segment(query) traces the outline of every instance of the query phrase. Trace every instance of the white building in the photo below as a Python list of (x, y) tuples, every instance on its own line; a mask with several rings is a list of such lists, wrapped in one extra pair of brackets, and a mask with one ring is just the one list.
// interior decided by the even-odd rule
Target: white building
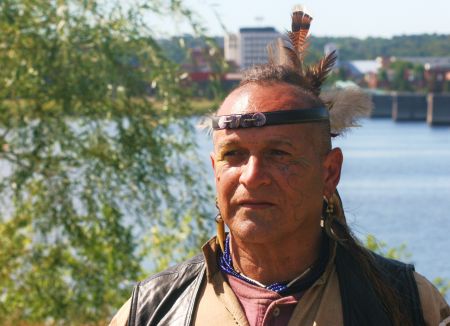
[(267, 63), (268, 57), (267, 46), (271, 43), (275, 42), (277, 38), (281, 37), (281, 34), (272, 27), (256, 27), (254, 28), (241, 28), (238, 35), (230, 34), (225, 37), (224, 49), (225, 59), (230, 61), (234, 61), (241, 69), (246, 69), (256, 64)]
[(239, 44), (239, 36), (235, 34), (227, 34), (224, 39), (224, 54), (225, 60), (235, 62), (239, 67), (240, 65)]

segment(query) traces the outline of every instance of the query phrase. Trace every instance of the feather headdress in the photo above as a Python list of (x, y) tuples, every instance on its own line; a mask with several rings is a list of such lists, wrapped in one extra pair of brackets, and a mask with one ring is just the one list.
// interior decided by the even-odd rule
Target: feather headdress
[[(286, 39), (278, 39), (276, 45), (268, 44), (269, 63), (273, 65), (286, 66), (297, 72), (299, 78), (295, 82), (300, 87), (310, 92), (321, 99), (329, 110), (329, 117), (331, 133), (333, 137), (344, 133), (351, 127), (359, 126), (357, 122), (359, 118), (369, 115), (372, 107), (371, 101), (368, 95), (363, 92), (358, 88), (354, 88), (322, 92), (322, 86), (326, 79), (333, 69), (337, 59), (337, 52), (333, 51), (327, 54), (316, 63), (308, 65), (305, 62), (305, 57), (307, 53), (309, 41), (309, 30), (313, 19), (311, 14), (306, 11), (305, 7), (299, 5), (294, 7), (291, 19), (291, 31), (287, 32)], [(214, 117), (208, 117), (201, 122), (200, 127), (211, 131), (211, 127), (210, 120)]]
[(269, 62), (273, 64), (283, 65), (287, 65), (296, 70), (302, 78), (299, 86), (303, 87), (322, 99), (329, 109), (331, 130), (333, 135), (343, 134), (348, 128), (357, 126), (357, 120), (362, 117), (369, 115), (372, 108), (372, 104), (368, 95), (356, 88), (337, 90), (326, 92), (322, 92), (322, 86), (336, 64), (337, 56), (336, 50), (328, 53), (315, 64), (307, 65), (304, 60), (307, 53), (309, 42), (309, 30), (313, 19), (311, 14), (307, 12), (304, 6), (298, 5), (293, 8), (293, 12), (291, 18), (291, 31), (287, 31), (287, 45), (285, 40), (279, 39), (277, 43), (277, 47), (274, 51), (273, 45), (268, 45)]

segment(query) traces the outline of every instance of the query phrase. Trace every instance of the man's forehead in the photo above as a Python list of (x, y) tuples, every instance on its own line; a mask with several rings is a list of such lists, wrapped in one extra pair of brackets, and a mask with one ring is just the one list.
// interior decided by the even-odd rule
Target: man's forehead
[(309, 135), (311, 134), (311, 128), (314, 127), (310, 124), (296, 124), (294, 125), (281, 125), (267, 126), (263, 128), (231, 129), (215, 130), (213, 133), (213, 143), (216, 149), (223, 148), (229, 146), (246, 144), (249, 145), (273, 145), (277, 144), (292, 145), (296, 140), (300, 140), (303, 142), (310, 141)]
[(294, 86), (284, 83), (278, 83), (274, 84), (263, 85), (255, 84), (247, 84), (233, 91), (224, 101), (218, 111), (216, 115), (224, 115), (241, 113), (264, 112), (276, 111), (286, 109), (295, 109), (310, 107), (311, 100), (305, 96), (301, 96), (298, 91)]
[(261, 129), (224, 130), (216, 131), (214, 134), (215, 143), (219, 146), (238, 144), (244, 142), (259, 142), (263, 141), (269, 144), (284, 144), (289, 145), (293, 144), (290, 138), (293, 134), (299, 134), (302, 130), (302, 128), (295, 128), (295, 129), (285, 125), (286, 126), (272, 126)]

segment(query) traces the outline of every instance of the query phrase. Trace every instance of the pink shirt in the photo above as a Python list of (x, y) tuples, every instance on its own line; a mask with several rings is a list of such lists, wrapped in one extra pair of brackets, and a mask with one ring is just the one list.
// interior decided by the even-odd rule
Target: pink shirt
[(264, 288), (252, 285), (233, 276), (223, 273), (234, 293), (241, 304), (250, 325), (253, 326), (283, 326), (287, 325), (298, 302), (302, 293), (283, 297), (277, 293)]

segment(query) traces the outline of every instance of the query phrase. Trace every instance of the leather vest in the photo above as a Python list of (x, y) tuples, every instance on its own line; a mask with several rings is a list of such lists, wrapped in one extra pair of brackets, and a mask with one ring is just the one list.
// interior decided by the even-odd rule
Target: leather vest
[[(344, 326), (354, 326), (361, 325), (370, 326), (393, 325), (385, 311), (383, 307), (382, 301), (376, 293), (373, 286), (363, 273), (359, 265), (349, 252), (339, 244), (336, 249), (335, 265), (339, 281), (344, 321)], [(425, 325), (417, 286), (414, 276), (414, 266), (390, 259), (381, 256), (373, 253), (376, 266), (382, 275), (386, 283), (396, 290), (402, 303), (401, 309), (412, 319), (412, 326), (420, 326)]]
[[(155, 275), (137, 284), (133, 290), (130, 314), (128, 320), (128, 326), (182, 325), (186, 326), (190, 325), (202, 280), (205, 275), (205, 263), (203, 255), (199, 255), (187, 261)], [(345, 326), (365, 325), (370, 326), (387, 326), (392, 325), (383, 307), (382, 302), (376, 294), (371, 283), (367, 280), (358, 264), (344, 248), (338, 245), (336, 252), (335, 262), (340, 286), (344, 323)], [(405, 312), (412, 317), (413, 326), (425, 326), (417, 286), (413, 275), (414, 267), (409, 265), (374, 254), (376, 264), (388, 284), (394, 288), (402, 299), (402, 306)]]

